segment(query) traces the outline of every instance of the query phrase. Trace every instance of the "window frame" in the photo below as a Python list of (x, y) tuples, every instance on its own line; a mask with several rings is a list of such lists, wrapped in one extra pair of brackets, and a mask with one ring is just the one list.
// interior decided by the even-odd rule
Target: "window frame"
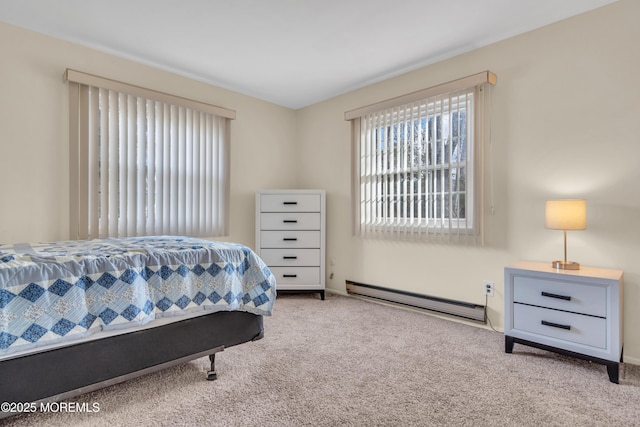
[[(181, 234), (202, 237), (216, 237), (228, 234), (230, 178), (230, 121), (236, 118), (236, 111), (68, 69), (63, 74), (69, 90), (70, 186), (70, 239), (83, 239), (168, 234)], [(206, 146), (208, 151), (216, 150), (217, 159), (211, 165), (217, 169), (211, 174), (214, 201), (206, 206), (215, 218), (211, 221), (197, 218), (198, 214), (184, 215), (194, 209), (204, 210), (199, 198), (184, 180), (166, 179), (175, 172), (176, 163), (173, 158), (153, 176), (144, 175), (152, 168), (152, 146), (164, 138), (164, 159), (178, 156), (182, 158), (179, 168), (195, 155), (185, 151), (185, 139), (202, 138), (191, 150)], [(122, 192), (105, 194), (100, 182), (104, 178), (101, 174), (101, 156), (106, 156), (104, 162), (125, 171), (135, 198), (134, 209), (129, 204), (124, 221), (119, 212), (114, 220), (114, 200), (122, 205)], [(170, 202), (175, 205), (175, 193), (168, 200), (161, 195), (149, 197), (149, 191), (156, 191), (154, 185), (159, 181), (170, 182), (170, 194), (180, 187), (180, 202), (193, 203), (187, 208), (171, 209), (172, 218), (160, 221), (155, 215), (160, 211), (166, 212)], [(107, 118), (101, 100), (115, 95), (121, 101), (125, 96), (125, 103), (119, 106), (130, 109), (128, 113), (121, 111), (112, 114), (110, 106)], [(120, 134), (111, 138), (124, 140), (113, 143), (106, 134), (113, 134), (110, 124), (120, 120), (125, 122), (125, 127), (119, 126)], [(217, 142), (211, 146), (210, 121), (204, 122), (205, 118), (214, 120)], [(107, 188), (122, 188), (123, 175), (112, 179), (117, 184)], [(164, 123), (162, 129), (154, 127), (150, 115)], [(128, 215), (135, 215), (135, 227), (119, 225), (125, 222), (132, 223)], [(193, 160), (194, 171), (201, 174), (204, 169)], [(104, 204), (111, 203), (108, 217), (104, 217)], [(121, 153), (113, 159), (113, 146)], [(196, 135), (199, 126), (207, 132)], [(201, 180), (199, 175), (190, 182)]]
[[(483, 168), (485, 139), (488, 139), (488, 113), (485, 109), (487, 88), (497, 83), (497, 77), (488, 71), (346, 112), (344, 118), (352, 123), (352, 228), (354, 236), (402, 240), (412, 240), (483, 243), (484, 238), (483, 197), (484, 177)], [(369, 206), (375, 195), (367, 179), (371, 180), (374, 174), (366, 170), (368, 166), (365, 157), (371, 154), (361, 152), (372, 141), (367, 141), (368, 121), (374, 116), (385, 116), (385, 122), (378, 129), (408, 122), (413, 123), (416, 117), (431, 118), (436, 122), (438, 116), (460, 112), (460, 93), (464, 93), (464, 101), (473, 113), (466, 116), (466, 132), (467, 172), (465, 186), (465, 218), (419, 215), (417, 219), (412, 215), (396, 216), (390, 214), (388, 218), (378, 213), (371, 213)], [(434, 100), (455, 98), (455, 109), (452, 103), (439, 111), (429, 112)], [(453, 170), (454, 166), (449, 161), (446, 168), (436, 162), (429, 164), (427, 159), (427, 165), (420, 165), (423, 171)], [(427, 193), (425, 188), (419, 194), (424, 205), (428, 206), (428, 198), (433, 198), (434, 193)], [(398, 175), (399, 171), (407, 176), (402, 170), (383, 171), (377, 175)], [(412, 191), (404, 186), (401, 196), (408, 199), (413, 195), (405, 196)], [(414, 178), (421, 168), (414, 168), (410, 174)], [(409, 202), (410, 208), (415, 208), (415, 200)], [(425, 144), (436, 143), (435, 137), (433, 142), (427, 140)], [(427, 109), (423, 115), (419, 109)], [(402, 202), (406, 210), (408, 202)], [(392, 120), (394, 115), (399, 120)], [(409, 143), (414, 145), (415, 139)], [(425, 177), (425, 185), (429, 184)]]
[[(442, 123), (442, 117), (450, 117), (455, 114), (465, 113), (465, 129), (464, 158), (474, 159), (474, 139), (472, 129), (473, 123), (467, 125), (467, 110), (473, 112), (473, 96), (470, 91), (468, 96), (457, 96), (455, 102), (456, 106), (446, 105), (441, 112), (433, 107), (433, 102), (426, 104), (420, 103), (406, 109), (403, 118), (398, 117), (402, 114), (396, 109), (385, 113), (385, 123), (376, 126), (376, 134), (385, 132), (389, 135), (401, 133), (397, 138), (403, 138), (403, 158), (406, 154), (407, 148), (413, 150), (416, 145), (414, 140), (415, 136), (416, 121), (426, 121), (426, 123), (419, 123), (418, 131), (427, 133), (425, 141), (421, 140), (419, 145), (424, 145), (427, 149), (423, 151), (419, 150), (418, 155), (425, 153), (425, 165), (420, 161), (417, 167), (413, 165), (407, 166), (408, 161), (401, 162), (392, 172), (386, 167), (383, 171), (368, 173), (364, 172), (367, 155), (361, 155), (360, 179), (362, 187), (368, 185), (370, 181), (378, 179), (385, 187), (385, 177), (404, 175), (404, 179), (411, 175), (423, 173), (430, 175), (441, 171), (450, 173), (454, 170), (466, 169), (467, 180), (464, 189), (459, 188), (452, 190), (446, 186), (449, 180), (445, 178), (424, 178), (425, 186), (416, 190), (406, 189), (405, 185), (398, 183), (398, 178), (390, 180), (396, 185), (396, 190), (402, 187), (404, 195), (398, 195), (399, 191), (392, 192), (382, 191), (385, 199), (410, 197), (415, 202), (409, 202), (411, 209), (415, 211), (416, 199), (425, 205), (424, 216), (419, 215), (416, 224), (414, 215), (382, 215), (388, 219), (378, 227), (437, 227), (458, 228), (463, 231), (473, 228), (474, 221), (473, 210), (464, 211), (465, 216), (461, 218), (459, 209), (455, 218), (444, 214), (446, 209), (435, 205), (446, 202), (447, 195), (465, 195), (465, 201), (470, 200), (472, 205), (474, 198), (474, 165), (472, 161), (468, 163), (457, 154), (454, 160), (452, 148), (448, 162), (445, 158), (438, 160), (438, 156), (446, 157), (446, 148), (443, 141), (448, 138), (446, 134), (456, 129), (460, 132), (461, 127), (453, 125), (449, 127), (437, 125), (438, 119)], [(375, 158), (385, 157), (387, 150), (380, 149)], [(412, 135), (407, 139), (406, 123), (411, 125)], [(439, 133), (446, 133), (440, 137), (436, 136), (431, 139), (429, 135)], [(363, 132), (371, 130), (371, 126), (363, 126)], [(436, 151), (431, 148), (440, 146), (442, 153)], [(390, 128), (405, 127), (402, 132)], [(383, 143), (388, 144), (391, 137), (387, 136)], [(430, 189), (440, 185), (441, 189), (427, 190), (427, 185)], [(464, 108), (459, 107), (462, 104), (472, 105)], [(392, 158), (387, 162), (392, 163), (397, 160)], [(393, 204), (398, 202), (387, 202), (386, 206)], [(442, 214), (438, 215), (434, 212), (439, 210)], [(424, 114), (419, 110), (427, 110)], [(381, 208), (385, 209), (384, 201)], [(366, 138), (363, 134), (361, 141)], [(387, 210), (394, 209), (388, 206)], [(379, 140), (385, 139), (381, 136)]]

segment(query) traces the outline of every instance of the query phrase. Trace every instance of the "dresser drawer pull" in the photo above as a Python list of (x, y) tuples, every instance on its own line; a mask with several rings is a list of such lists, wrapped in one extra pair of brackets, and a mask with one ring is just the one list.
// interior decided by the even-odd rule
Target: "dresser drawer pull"
[(293, 201), (284, 201), (283, 204), (286, 205), (297, 205), (297, 202)]
[(283, 238), (283, 241), (296, 241), (299, 239), (295, 238)]
[(283, 220), (284, 223), (296, 223), (299, 221), (295, 220)]
[(283, 256), (283, 259), (295, 259), (293, 260), (297, 259), (297, 256)]
[(542, 296), (547, 297), (564, 300), (569, 301), (571, 300), (571, 297), (569, 296), (555, 294), (542, 291), (541, 294)]
[(570, 325), (564, 325), (546, 321), (542, 320), (541, 323), (543, 325), (558, 328), (568, 330), (572, 329)]
[(297, 274), (283, 274), (283, 277), (288, 278), (296, 278), (297, 276)]

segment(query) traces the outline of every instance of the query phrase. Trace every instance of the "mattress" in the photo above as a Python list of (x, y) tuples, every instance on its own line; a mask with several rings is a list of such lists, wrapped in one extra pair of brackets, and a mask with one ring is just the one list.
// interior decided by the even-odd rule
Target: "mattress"
[(0, 245), (0, 359), (67, 343), (74, 343), (105, 332), (129, 331), (160, 319), (181, 319), (215, 311), (244, 311), (259, 315), (271, 315), (276, 294), (275, 279), (266, 265), (250, 248), (239, 244), (173, 236), (161, 236), (9, 245)]

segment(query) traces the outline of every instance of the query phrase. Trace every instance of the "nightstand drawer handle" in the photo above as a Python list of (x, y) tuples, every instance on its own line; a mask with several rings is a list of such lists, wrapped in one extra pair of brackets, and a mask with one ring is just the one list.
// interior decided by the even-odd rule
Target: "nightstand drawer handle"
[(288, 278), (295, 278), (298, 276), (295, 274), (283, 274), (283, 277)]
[(295, 238), (283, 238), (283, 241), (296, 241), (299, 239)]
[(542, 320), (541, 323), (543, 325), (558, 328), (568, 330), (572, 329), (570, 325), (564, 325), (546, 321)]
[(283, 220), (284, 223), (297, 223), (297, 220)]
[(283, 259), (295, 259), (293, 260), (297, 259), (297, 256), (283, 256)]
[(286, 201), (282, 203), (285, 205), (297, 205), (297, 202), (293, 201), (295, 202), (288, 202)]
[(569, 301), (571, 300), (571, 297), (569, 296), (555, 294), (542, 291), (541, 294), (542, 296), (547, 297)]

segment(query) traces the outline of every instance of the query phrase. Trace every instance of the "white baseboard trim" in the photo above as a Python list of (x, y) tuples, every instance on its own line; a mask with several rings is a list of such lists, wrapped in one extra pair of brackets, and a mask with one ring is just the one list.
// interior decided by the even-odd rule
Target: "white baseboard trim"
[(324, 290), (328, 293), (335, 294), (347, 297), (348, 297), (352, 296), (350, 295), (345, 291), (328, 288), (327, 288)]

